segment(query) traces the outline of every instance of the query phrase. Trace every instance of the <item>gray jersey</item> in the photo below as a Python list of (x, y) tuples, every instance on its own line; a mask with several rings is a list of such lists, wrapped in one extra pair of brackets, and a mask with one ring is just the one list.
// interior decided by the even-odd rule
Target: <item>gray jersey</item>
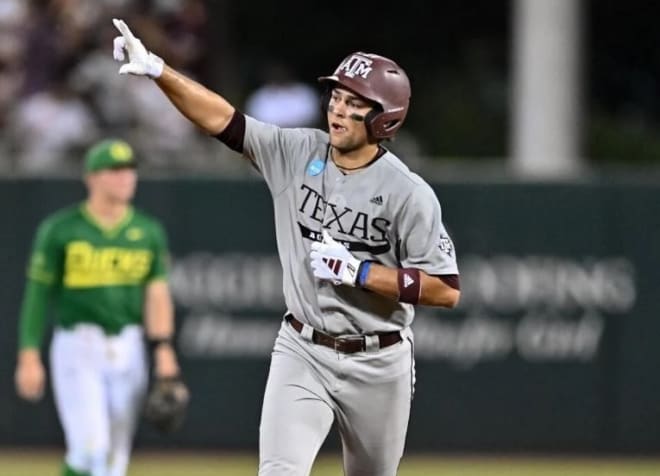
[(263, 175), (273, 197), (278, 250), (283, 270), (283, 291), (288, 310), (299, 320), (331, 334), (364, 334), (400, 330), (410, 325), (414, 316), (414, 307), (360, 288), (333, 285), (315, 278), (310, 267), (309, 253), (312, 240), (321, 240), (322, 229), (327, 229), (332, 237), (343, 244), (359, 260), (371, 260), (389, 267), (417, 268), (431, 275), (458, 274), (453, 244), (443, 225), (440, 205), (431, 187), (420, 177), (409, 170), (394, 154), (387, 152), (365, 169), (345, 175), (334, 164), (329, 156), (329, 138), (326, 132), (315, 129), (284, 129), (246, 117), (244, 155), (250, 159)]

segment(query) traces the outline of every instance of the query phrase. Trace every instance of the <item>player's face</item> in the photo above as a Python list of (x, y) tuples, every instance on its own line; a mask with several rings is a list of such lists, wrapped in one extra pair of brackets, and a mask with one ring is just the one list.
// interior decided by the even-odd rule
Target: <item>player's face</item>
[(135, 169), (131, 168), (120, 168), (118, 169), (109, 169), (100, 171), (89, 177), (90, 191), (98, 194), (106, 200), (115, 203), (127, 203), (131, 201), (135, 193), (137, 181), (137, 174)]
[(349, 152), (360, 148), (368, 144), (368, 136), (364, 120), (364, 118), (373, 106), (367, 101), (348, 90), (341, 88), (333, 88), (328, 106), (327, 118), (331, 145), (342, 152)]

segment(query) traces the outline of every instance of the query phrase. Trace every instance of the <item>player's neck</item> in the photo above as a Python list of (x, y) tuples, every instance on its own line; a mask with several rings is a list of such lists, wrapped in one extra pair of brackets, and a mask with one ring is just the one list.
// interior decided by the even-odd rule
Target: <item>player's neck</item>
[(343, 152), (333, 146), (330, 152), (332, 160), (339, 169), (350, 174), (351, 171), (360, 170), (372, 163), (380, 154), (380, 147), (376, 144), (371, 144), (359, 149), (346, 152)]
[(119, 223), (125, 217), (129, 207), (129, 204), (122, 202), (113, 202), (106, 200), (102, 200), (100, 197), (90, 196), (85, 204), (87, 212), (100, 224), (104, 227), (110, 228)]

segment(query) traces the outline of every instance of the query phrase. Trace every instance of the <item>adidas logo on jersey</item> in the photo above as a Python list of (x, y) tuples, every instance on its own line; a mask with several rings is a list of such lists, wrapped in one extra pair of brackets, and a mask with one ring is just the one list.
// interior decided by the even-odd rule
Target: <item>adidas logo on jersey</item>
[(404, 274), (403, 280), (404, 288), (408, 288), (410, 285), (414, 284), (414, 280), (408, 274)]
[(379, 195), (370, 199), (370, 203), (373, 203), (378, 205), (382, 205), (383, 203), (383, 199), (381, 195)]

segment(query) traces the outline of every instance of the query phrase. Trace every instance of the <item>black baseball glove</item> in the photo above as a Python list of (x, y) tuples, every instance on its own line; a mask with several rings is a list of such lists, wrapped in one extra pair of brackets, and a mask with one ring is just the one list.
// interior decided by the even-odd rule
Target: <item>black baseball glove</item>
[(187, 411), (190, 398), (190, 393), (187, 387), (181, 378), (177, 377), (161, 378), (155, 378), (148, 393), (144, 410), (144, 417), (147, 422), (162, 433), (170, 433), (178, 429), (184, 421)]

